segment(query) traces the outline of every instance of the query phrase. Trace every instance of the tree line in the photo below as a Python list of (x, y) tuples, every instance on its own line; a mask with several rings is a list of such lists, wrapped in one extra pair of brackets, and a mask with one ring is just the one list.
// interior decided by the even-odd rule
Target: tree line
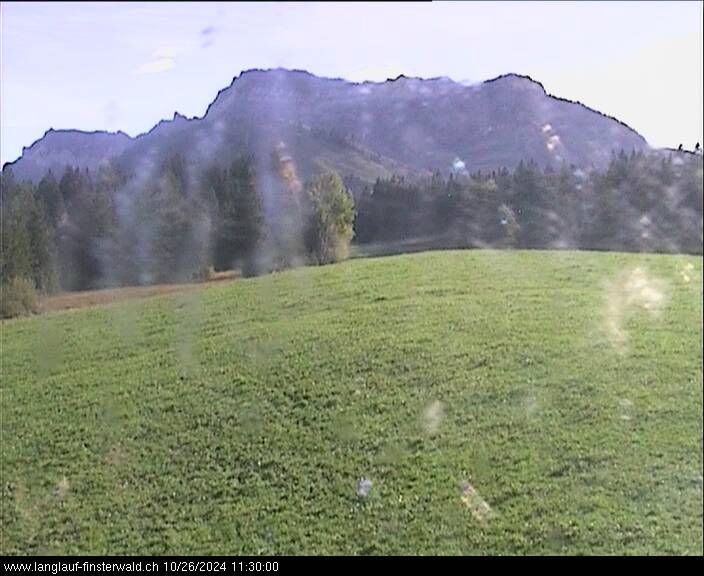
[(613, 156), (606, 170), (586, 172), (564, 164), (560, 169), (541, 168), (532, 162), (521, 162), (512, 172), (506, 169), (469, 175), (451, 174), (447, 177), (437, 173), (430, 177), (411, 179), (396, 177), (378, 180), (358, 194), (355, 230), (357, 243), (396, 242), (420, 238), (432, 238), (436, 247), (566, 248), (590, 250), (702, 253), (702, 156), (689, 153), (668, 155), (622, 152)]
[(285, 177), (286, 160), (273, 153), (270, 167), (258, 168), (252, 157), (237, 157), (226, 166), (215, 164), (198, 172), (178, 155), (168, 157), (153, 170), (127, 174), (116, 165), (108, 162), (93, 172), (68, 166), (58, 178), (50, 170), (37, 185), (17, 181), (7, 168), (0, 177), (0, 200), (2, 208), (0, 275), (2, 282), (2, 316), (12, 316), (35, 308), (33, 292), (45, 293), (164, 282), (181, 282), (204, 278), (219, 270), (239, 269), (246, 277), (305, 263), (326, 264), (346, 257), (353, 234), (354, 203), (340, 176), (331, 171), (304, 185), (293, 186)]
[(702, 253), (702, 157), (691, 153), (618, 153), (605, 170), (584, 172), (572, 166), (542, 169), (532, 162), (522, 162), (513, 170), (408, 178), (393, 176), (365, 187), (352, 177), (353, 195), (338, 174), (329, 172), (305, 184), (299, 183), (294, 163), (283, 148), (277, 148), (264, 165), (251, 157), (235, 157), (228, 165), (215, 164), (198, 171), (181, 156), (169, 156), (156, 166), (130, 173), (110, 162), (93, 171), (67, 167), (60, 176), (49, 171), (37, 185), (16, 181), (9, 168), (0, 175), (2, 218), (0, 268), (4, 317), (32, 309), (33, 294), (151, 283), (191, 281), (221, 270), (238, 269), (247, 276), (304, 264), (328, 264), (347, 257), (353, 236), (358, 244), (386, 244), (424, 238), (432, 239), (432, 247), (563, 248), (630, 251)]

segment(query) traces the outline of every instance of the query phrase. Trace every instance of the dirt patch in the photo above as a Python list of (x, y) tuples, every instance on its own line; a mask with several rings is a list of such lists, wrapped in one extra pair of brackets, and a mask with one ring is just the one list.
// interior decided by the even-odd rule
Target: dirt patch
[(200, 282), (177, 284), (162, 284), (143, 286), (135, 286), (75, 292), (67, 292), (47, 297), (42, 300), (40, 306), (42, 312), (57, 311), (103, 305), (127, 300), (145, 298), (158, 295), (195, 290), (212, 283), (230, 281), (240, 278), (240, 273), (236, 271), (218, 272), (209, 280)]

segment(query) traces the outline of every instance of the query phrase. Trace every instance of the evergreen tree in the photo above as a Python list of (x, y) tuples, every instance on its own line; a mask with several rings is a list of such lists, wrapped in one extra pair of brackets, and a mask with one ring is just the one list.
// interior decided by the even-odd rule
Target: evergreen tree
[(256, 253), (262, 233), (262, 208), (256, 185), (256, 176), (252, 158), (241, 157), (233, 161), (228, 170), (213, 166), (205, 174), (206, 186), (211, 190), (216, 208), (213, 219), (213, 262), (216, 270), (225, 270), (239, 266), (247, 276), (255, 272)]
[(520, 162), (513, 175), (509, 204), (512, 209), (520, 228), (517, 239), (519, 247), (533, 248), (545, 246), (545, 205), (543, 195), (544, 188), (543, 175), (534, 162)]
[(42, 204), (48, 220), (54, 228), (58, 225), (65, 213), (65, 208), (62, 193), (59, 186), (59, 183), (50, 169), (40, 181), (37, 187), (37, 198)]
[(162, 163), (157, 179), (148, 186), (147, 199), (146, 203), (153, 218), (153, 226), (145, 279), (154, 282), (165, 282), (190, 280), (199, 268), (201, 263), (197, 261), (196, 255), (197, 249), (194, 238), (194, 226), (197, 215), (196, 206), (189, 196), (186, 165), (183, 157), (176, 155), (168, 158)]
[(38, 291), (47, 292), (56, 289), (56, 266), (53, 245), (50, 240), (49, 225), (40, 202), (37, 201), (34, 188), (28, 183), (17, 183), (9, 173), (3, 175), (0, 185), (2, 205), (0, 249), (0, 281), (5, 284), (15, 279), (27, 279)]

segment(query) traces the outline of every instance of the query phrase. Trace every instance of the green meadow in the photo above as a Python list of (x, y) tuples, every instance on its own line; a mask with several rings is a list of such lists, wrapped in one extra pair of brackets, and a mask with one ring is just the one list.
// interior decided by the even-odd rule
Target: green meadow
[[(353, 260), (330, 266), (303, 268), (256, 278), (209, 285), (191, 291), (2, 322), (1, 380), (2, 554), (702, 554), (702, 257), (610, 253), (488, 250), (434, 252)], [(371, 483), (366, 495), (357, 494), (363, 477)]]

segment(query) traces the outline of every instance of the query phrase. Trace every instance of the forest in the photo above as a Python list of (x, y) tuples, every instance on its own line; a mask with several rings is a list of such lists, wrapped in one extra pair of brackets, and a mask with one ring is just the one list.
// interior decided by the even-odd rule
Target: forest
[(291, 159), (275, 149), (264, 168), (251, 157), (237, 156), (228, 165), (214, 164), (198, 172), (180, 155), (167, 156), (151, 174), (125, 173), (116, 163), (104, 163), (94, 172), (67, 166), (61, 175), (49, 172), (35, 185), (15, 179), (9, 167), (1, 175), (2, 228), (0, 269), (3, 295), (3, 318), (34, 310), (38, 294), (110, 287), (206, 279), (216, 271), (237, 269), (248, 277), (299, 265), (332, 263), (348, 257), (351, 242), (361, 245), (427, 239), (434, 248), (568, 249), (702, 254), (702, 154), (667, 152), (614, 153), (607, 169), (586, 171), (564, 164), (560, 169), (542, 168), (531, 161), (490, 172), (436, 174), (413, 177), (393, 176), (367, 185), (352, 176), (326, 172), (304, 185), (298, 181)]

